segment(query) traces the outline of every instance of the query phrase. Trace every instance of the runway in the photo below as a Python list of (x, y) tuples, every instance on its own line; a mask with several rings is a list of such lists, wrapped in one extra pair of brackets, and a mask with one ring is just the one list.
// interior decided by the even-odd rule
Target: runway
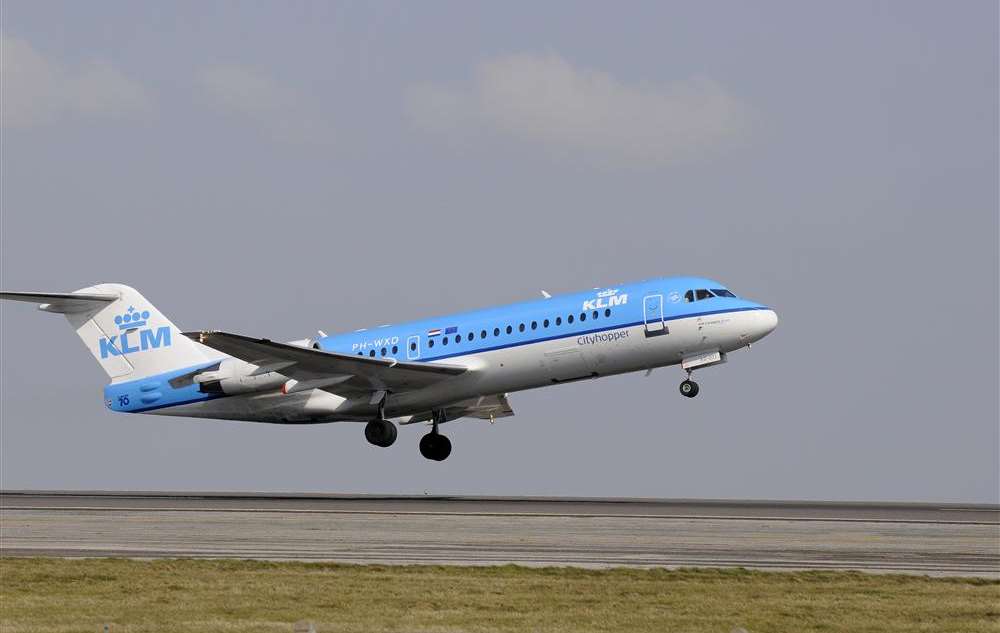
[(128, 557), (187, 557), (333, 561), (359, 563), (489, 565), (510, 563), (533, 566), (740, 567), (759, 569), (833, 569), (1000, 578), (1000, 505), (824, 503), (806, 502), (533, 498), (415, 497), (244, 494), (8, 492), (0, 493), (0, 552), (3, 556)]

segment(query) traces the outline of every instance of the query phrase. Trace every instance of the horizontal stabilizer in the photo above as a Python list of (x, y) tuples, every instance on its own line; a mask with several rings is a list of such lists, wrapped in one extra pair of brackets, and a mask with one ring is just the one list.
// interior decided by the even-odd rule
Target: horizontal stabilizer
[[(450, 404), (440, 409), (445, 415), (446, 420), (451, 421), (463, 418), (471, 418), (486, 419), (492, 422), (496, 419), (513, 416), (514, 412), (509, 403), (506, 394), (496, 394), (477, 397)], [(413, 416), (400, 424), (412, 424), (431, 421), (434, 417), (432, 411)]]
[(39, 309), (49, 312), (67, 314), (85, 312), (98, 308), (119, 298), (117, 294), (79, 293), (50, 293), (28, 292), (10, 292), (2, 291), (0, 295), (0, 299), (27, 302), (40, 304)]
[(239, 359), (263, 367), (272, 367), (278, 373), (300, 382), (315, 384), (319, 388), (340, 395), (353, 395), (380, 391), (401, 392), (422, 388), (467, 372), (467, 367), (432, 363), (416, 363), (331, 352), (230, 333), (213, 331), (184, 332), (184, 335), (202, 344)]

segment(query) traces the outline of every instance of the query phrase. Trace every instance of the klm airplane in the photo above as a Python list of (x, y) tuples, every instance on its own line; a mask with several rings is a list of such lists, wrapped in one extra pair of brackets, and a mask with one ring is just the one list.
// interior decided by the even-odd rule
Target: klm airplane
[(111, 379), (104, 391), (105, 404), (111, 411), (291, 424), (364, 421), (366, 441), (383, 448), (395, 443), (398, 425), (426, 423), (431, 429), (419, 442), (421, 455), (439, 462), (451, 454), (451, 441), (439, 431), (440, 424), (466, 417), (494, 420), (513, 415), (507, 396), (511, 392), (678, 364), (688, 377), (679, 384), (682, 396), (696, 397), (700, 386), (691, 379), (692, 371), (726, 362), (728, 353), (748, 347), (774, 330), (779, 319), (771, 308), (739, 297), (716, 281), (676, 276), (558, 296), (499, 307), (329, 336), (320, 331), (318, 337), (284, 343), (218, 331), (182, 332), (136, 290), (123, 284), (100, 284), (70, 293), (1, 292), (0, 298), (37, 303), (42, 311), (63, 314)]

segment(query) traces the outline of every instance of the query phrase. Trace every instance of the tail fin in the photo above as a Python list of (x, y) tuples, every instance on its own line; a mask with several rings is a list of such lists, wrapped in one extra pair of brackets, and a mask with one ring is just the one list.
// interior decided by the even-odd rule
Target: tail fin
[(127, 285), (108, 283), (82, 289), (72, 293), (42, 293), (0, 292), (0, 299), (26, 301), (40, 304), (39, 309), (64, 315), (113, 382), (119, 382), (141, 378), (171, 370), (196, 365), (214, 359), (216, 355), (181, 334), (180, 330), (137, 291)]

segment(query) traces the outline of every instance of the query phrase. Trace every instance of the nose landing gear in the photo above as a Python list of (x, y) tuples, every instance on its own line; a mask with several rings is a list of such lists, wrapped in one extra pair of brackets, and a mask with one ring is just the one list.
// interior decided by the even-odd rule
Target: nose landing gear
[(680, 392), (684, 397), (693, 398), (699, 394), (699, 384), (691, 379), (692, 372), (690, 370), (687, 372), (688, 378), (681, 383), (679, 387)]
[(690, 380), (684, 380), (680, 385), (679, 389), (681, 394), (687, 397), (692, 398), (698, 395), (699, 391), (699, 387), (698, 383)]
[(438, 430), (439, 423), (443, 423), (445, 420), (443, 411), (436, 411), (433, 415), (433, 423), (432, 430), (421, 438), (419, 445), (420, 452), (425, 458), (435, 461), (443, 461), (450, 455), (452, 448), (450, 440), (445, 436), (440, 434)]

